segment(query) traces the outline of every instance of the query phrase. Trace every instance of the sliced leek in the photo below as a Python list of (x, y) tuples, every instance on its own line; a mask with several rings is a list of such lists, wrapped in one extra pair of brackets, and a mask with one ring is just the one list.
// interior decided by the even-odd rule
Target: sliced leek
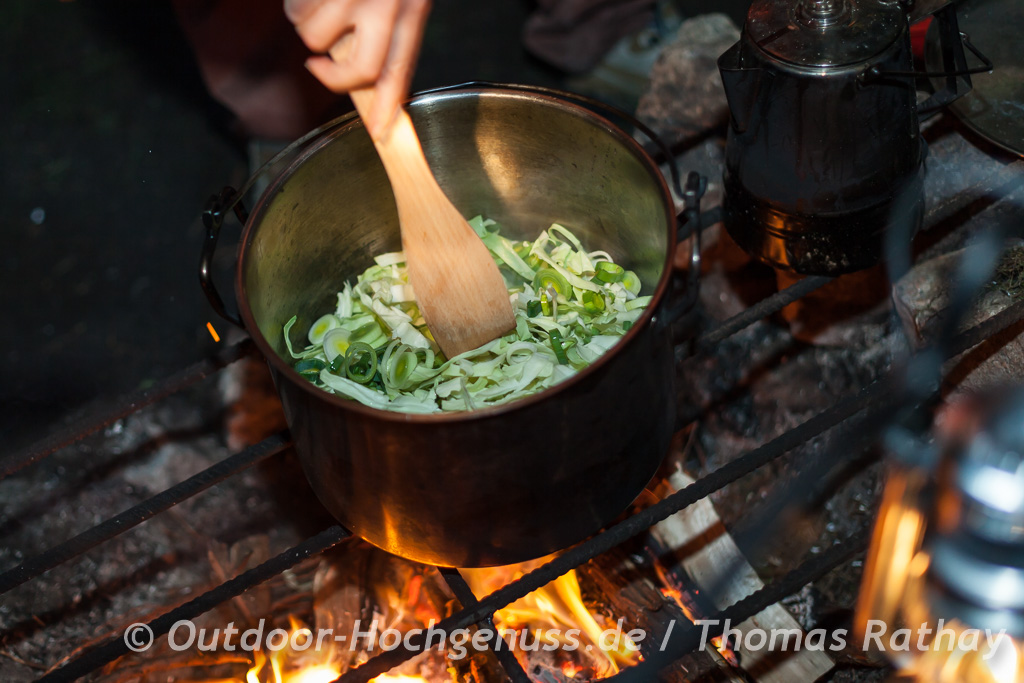
[(501, 235), (496, 222), (477, 217), (468, 221), (492, 254), (507, 283), (517, 327), (502, 338), (448, 360), (441, 354), (413, 298), (402, 251), (376, 255), (373, 265), (339, 292), (335, 311), (317, 318), (306, 333), (309, 345), (300, 350), (293, 347), (290, 333), (299, 320), (295, 316), (284, 325), (285, 345), (300, 375), (326, 390), (375, 408), (415, 413), (470, 410), (506, 403), (545, 389), (569, 377), (601, 357), (634, 324), (652, 297), (640, 297), (641, 283), (636, 274), (613, 262), (607, 251), (587, 252), (573, 233), (556, 223), (531, 242), (512, 241)]
[(313, 323), (308, 332), (308, 341), (313, 345), (322, 344), (326, 334), (340, 325), (340, 320), (333, 314), (326, 314)]

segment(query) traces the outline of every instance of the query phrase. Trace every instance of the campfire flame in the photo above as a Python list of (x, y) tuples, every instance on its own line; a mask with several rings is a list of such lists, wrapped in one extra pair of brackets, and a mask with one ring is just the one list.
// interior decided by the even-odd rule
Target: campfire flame
[[(287, 652), (283, 650), (267, 656), (259, 651), (255, 653), (255, 662), (246, 674), (245, 683), (332, 683), (343, 673), (337, 665), (329, 663), (302, 665), (291, 671), (287, 671), (289, 665)], [(370, 683), (431, 683), (425, 677), (417, 676), (384, 674), (371, 680)], [(264, 671), (269, 663), (269, 672)], [(328, 652), (324, 658), (330, 657)], [(265, 678), (263, 674), (270, 674)]]
[[(641, 660), (638, 645), (626, 636), (627, 627), (611, 623), (602, 615), (594, 615), (584, 604), (577, 573), (573, 570), (496, 613), (494, 620), (496, 628), (505, 635), (521, 641), (524, 633), (528, 633), (543, 646), (567, 646), (581, 657), (560, 663), (561, 673), (571, 679), (586, 670), (588, 662), (579, 661), (590, 656), (593, 660), (594, 680), (612, 676), (622, 668), (634, 665)], [(502, 567), (483, 569), (465, 569), (459, 570), (478, 599), (488, 595), (553, 559), (549, 556), (535, 561)], [(573, 628), (581, 632), (577, 642), (565, 635)], [(522, 648), (515, 648), (516, 655), (529, 671)], [(601, 637), (610, 630), (615, 630), (620, 637)]]
[[(515, 641), (514, 653), (528, 670), (529, 648), (521, 647), (530, 638), (541, 647), (565, 648), (567, 657), (557, 657), (554, 665), (567, 680), (581, 676), (594, 680), (606, 678), (640, 661), (639, 647), (626, 636), (627, 627), (613, 622), (603, 615), (593, 613), (585, 606), (577, 574), (574, 570), (495, 614), (495, 626), (504, 637)], [(344, 667), (331, 652), (295, 651), (289, 646), (272, 653), (256, 652), (253, 664), (246, 674), (244, 683), (333, 683), (344, 671)], [(438, 616), (419, 600), (423, 576), (415, 575), (400, 591), (386, 586), (378, 591), (392, 622), (402, 622), (407, 618), (429, 622)], [(461, 570), (476, 596), (482, 597), (507, 584), (547, 561), (547, 559), (500, 568)], [(371, 683), (437, 683), (421, 676), (384, 674)], [(306, 627), (295, 618), (290, 618), (289, 638)], [(574, 640), (565, 635), (573, 629), (580, 635)], [(601, 637), (612, 631), (619, 637)], [(303, 643), (302, 637), (297, 635), (300, 648)]]
[[(701, 618), (694, 606), (690, 603), (691, 599), (677, 584), (677, 583), (660, 562), (654, 561), (654, 568), (662, 584), (661, 593), (665, 598), (674, 602), (691, 622)], [(729, 647), (721, 636), (710, 639), (709, 642), (728, 664), (735, 668), (740, 668), (740, 661), (736, 652)], [(694, 588), (694, 594), (698, 595), (700, 591)]]
[[(453, 597), (437, 571), (364, 546), (347, 549), (342, 563), (323, 560), (286, 588), (301, 591), (299, 600), (284, 590), (277, 604), (303, 605), (282, 623), (281, 616), (266, 619), (273, 629), (247, 662), (216, 657), (201, 666), (245, 665), (227, 678), (205, 676), (193, 679), (205, 683), (330, 683), (374, 656), (384, 641), (357, 641), (351, 634), (368, 630), (406, 633), (411, 629), (430, 629), (453, 610)], [(539, 673), (544, 680), (598, 681), (642, 660), (639, 647), (628, 635), (633, 626), (586, 606), (577, 573), (572, 571), (494, 614), (494, 627), (505, 642), (494, 647), (513, 652), (525, 670)], [(457, 678), (490, 675), (493, 655), (474, 653), (479, 644), (463, 648), (465, 629), (452, 634), (448, 653), (431, 648), (393, 672), (376, 677), (371, 683), (450, 683)], [(549, 561), (548, 557), (533, 562), (498, 568), (463, 570), (463, 576), (477, 597), (486, 596)], [(243, 623), (252, 627), (259, 615), (246, 613)], [(348, 640), (322, 636), (324, 632), (351, 636)], [(283, 640), (271, 633), (288, 634)]]
[[(309, 629), (293, 616), (289, 616), (288, 641), (289, 645), (268, 655), (262, 651), (255, 651), (253, 664), (245, 675), (244, 683), (332, 683), (344, 673), (343, 667), (336, 661), (336, 653), (330, 648), (320, 651), (302, 649), (297, 651), (291, 648), (290, 644), (294, 642), (293, 635), (301, 631), (310, 634)], [(370, 683), (431, 683), (427, 678), (417, 676), (385, 674), (371, 680)], [(301, 637), (296, 640), (299, 645), (306, 645), (305, 641)]]

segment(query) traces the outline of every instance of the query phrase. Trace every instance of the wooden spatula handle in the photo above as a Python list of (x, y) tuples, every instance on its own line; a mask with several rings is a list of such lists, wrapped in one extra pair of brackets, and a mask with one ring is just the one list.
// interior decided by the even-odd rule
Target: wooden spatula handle
[[(425, 158), (418, 136), (406, 111), (401, 107), (384, 131), (372, 138), (392, 186), (400, 224), (409, 277), (421, 312), (442, 351), (449, 358), (485, 344), (515, 328), (515, 318), (503, 278), (487, 248), (440, 188)], [(376, 94), (373, 87), (349, 93), (364, 122), (372, 112)], [(351, 33), (330, 51), (334, 59), (343, 61), (353, 45)]]

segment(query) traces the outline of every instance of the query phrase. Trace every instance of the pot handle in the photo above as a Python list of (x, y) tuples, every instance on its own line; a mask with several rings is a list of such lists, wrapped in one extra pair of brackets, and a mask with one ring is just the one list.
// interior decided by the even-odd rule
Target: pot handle
[(207, 231), (200, 257), (199, 272), (200, 284), (215, 312), (229, 322), (243, 329), (244, 324), (239, 315), (228, 311), (213, 281), (211, 267), (225, 215), (231, 209), (243, 226), (247, 223), (249, 214), (242, 200), (261, 176), (281, 161), (297, 152), (321, 135), (349, 122), (357, 116), (354, 111), (334, 119), (311, 131), (292, 142), (253, 173), (238, 191), (228, 185), (218, 194), (211, 195), (202, 213), (203, 222)]
[(233, 209), (238, 220), (244, 225), (248, 219), (248, 213), (240, 199), (240, 195), (234, 188), (227, 186), (218, 194), (211, 195), (202, 213), (202, 219), (207, 231), (201, 253), (199, 267), (199, 278), (201, 286), (215, 312), (229, 322), (243, 329), (245, 325), (238, 314), (229, 312), (226, 308), (223, 299), (219, 293), (213, 280), (211, 267), (226, 213), (229, 209)]
[(698, 299), (701, 262), (701, 245), (702, 225), (700, 201), (706, 191), (707, 179), (696, 172), (690, 171), (687, 176), (685, 188), (681, 194), (684, 202), (683, 209), (677, 219), (677, 243), (692, 237), (691, 244), (690, 262), (684, 279), (681, 275), (674, 276), (671, 298), (678, 300), (671, 301), (665, 314), (664, 325), (669, 326), (675, 323), (694, 307)]

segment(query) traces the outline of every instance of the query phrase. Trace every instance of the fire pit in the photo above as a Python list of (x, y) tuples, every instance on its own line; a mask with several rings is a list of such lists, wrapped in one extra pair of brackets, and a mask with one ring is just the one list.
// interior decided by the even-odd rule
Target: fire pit
[[(2, 680), (208, 680), (269, 681), (286, 665), (304, 681), (420, 681), (618, 681), (769, 680), (782, 664), (758, 660), (757, 630), (779, 629), (770, 612), (835, 646), (835, 635), (849, 628), (878, 490), (876, 436), (893, 409), (909, 339), (885, 300), (865, 302), (849, 292), (852, 276), (804, 278), (778, 292), (775, 272), (751, 262), (723, 234), (717, 222), (724, 135), (720, 94), (708, 93), (695, 117), (661, 96), (665, 76), (706, 84), (708, 59), (685, 41), (661, 61), (640, 113), (671, 142), (679, 164), (708, 178), (703, 223), (686, 227), (705, 236), (700, 332), (677, 350), (680, 405), (674, 447), (660, 475), (629, 512), (606, 529), (543, 564), (480, 577), (396, 560), (362, 546), (316, 505), (299, 472), (285, 432), (231, 453), (222, 440), (223, 384), (233, 384), (252, 360), (252, 344), (243, 340), (98, 414), (53, 429), (45, 440), (0, 462), (0, 493), (4, 500), (0, 673)], [(993, 224), (1020, 225), (1024, 198), (1024, 167), (943, 116), (924, 128), (930, 154), (924, 181), (926, 210), (915, 256), (920, 266), (964, 246), (973, 233)], [(522, 658), (499, 644), (456, 661), (423, 649), (427, 633), (404, 637), (432, 621), (447, 634), (499, 628), (546, 629), (593, 622), (603, 631), (647, 634), (593, 659)], [(402, 633), (402, 642), (384, 651), (333, 650), (325, 661), (302, 653), (302, 631), (376, 616)], [(253, 630), (260, 622), (297, 641), (292, 653), (275, 659), (270, 651), (171, 649), (190, 635), (182, 620), (207, 629)], [(985, 357), (1018, 342), (1024, 306), (1016, 300), (962, 332), (949, 352), (959, 354), (982, 343)], [(844, 647), (824, 652), (828, 659), (781, 680), (872, 681), (887, 673), (849, 638)], [(828, 297), (857, 304), (858, 313), (838, 320)], [(713, 639), (752, 619), (726, 643)], [(720, 576), (745, 577), (742, 587), (725, 583)], [(912, 320), (924, 308), (907, 299)], [(730, 544), (752, 559), (750, 569)], [(63, 532), (73, 518), (77, 537)]]

